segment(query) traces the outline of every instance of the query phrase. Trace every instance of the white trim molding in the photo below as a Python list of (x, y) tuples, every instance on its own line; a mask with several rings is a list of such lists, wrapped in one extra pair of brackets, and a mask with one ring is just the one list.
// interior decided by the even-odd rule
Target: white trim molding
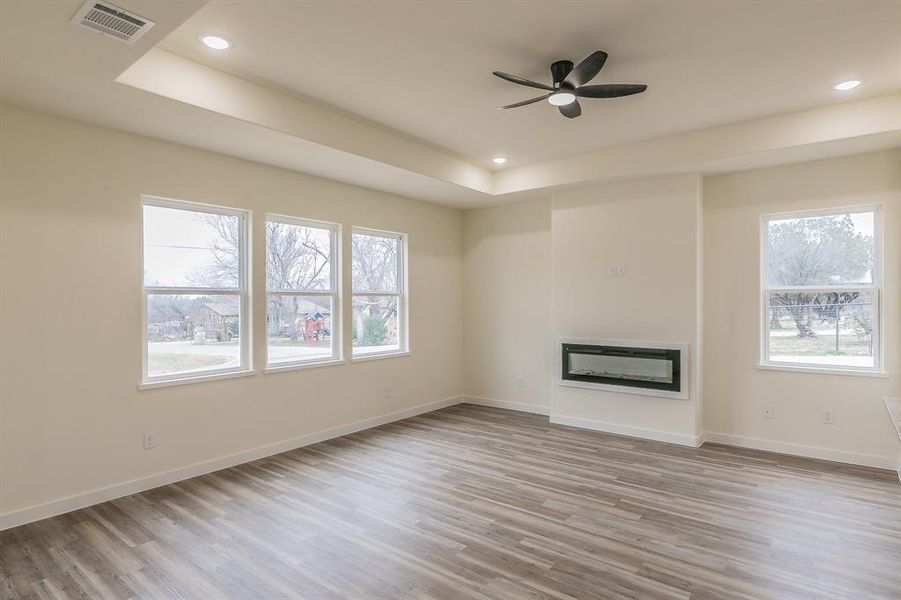
[(246, 463), (346, 435), (459, 404), (463, 399), (457, 396), (373, 417), (256, 448), (196, 463), (175, 469), (85, 492), (6, 513), (0, 515), (0, 531), (95, 505), (104, 502)]
[(550, 423), (587, 429), (648, 440), (657, 441), (698, 448), (704, 440), (702, 435), (695, 436), (688, 434), (684, 434), (647, 429), (594, 420), (590, 419), (554, 414), (550, 414)]
[(550, 414), (550, 406), (528, 403), (475, 396), (463, 396), (463, 402), (469, 404), (535, 414), (546, 416)]
[(815, 446), (810, 446), (765, 439), (713, 432), (705, 432), (704, 437), (706, 442), (796, 456), (891, 470), (899, 469), (896, 458), (837, 450)]

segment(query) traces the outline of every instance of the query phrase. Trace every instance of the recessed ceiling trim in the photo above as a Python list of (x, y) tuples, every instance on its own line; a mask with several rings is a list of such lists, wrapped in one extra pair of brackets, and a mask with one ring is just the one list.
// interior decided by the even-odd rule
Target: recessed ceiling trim
[(431, 147), (385, 129), (377, 128), (337, 113), (246, 81), (158, 48), (153, 48), (115, 80), (120, 83), (181, 102), (307, 140), (316, 143), (440, 180), (481, 193), (490, 194), (493, 189), (492, 171), (441, 152)]
[(901, 134), (901, 93), (886, 96), (689, 132), (611, 148), (570, 158), (551, 161), (494, 172), (494, 194), (498, 195), (598, 181), (634, 178), (696, 171), (704, 173), (726, 162), (736, 168), (742, 164), (754, 165), (756, 156), (778, 154), (782, 162), (816, 159), (815, 146), (830, 147), (831, 156), (835, 156), (835, 145), (845, 143), (859, 150), (864, 138), (872, 138), (876, 149), (884, 148), (885, 139), (896, 139), (893, 134)]
[(585, 183), (689, 172), (707, 172), (722, 163), (754, 165), (754, 157), (766, 155), (771, 159), (792, 162), (792, 156), (816, 157), (816, 145), (830, 144), (832, 156), (838, 143), (854, 140), (854, 148), (861, 148), (861, 138), (901, 131), (901, 94), (897, 94), (684, 133), (606, 149), (597, 152), (500, 171), (490, 170), (445, 154), (426, 145), (268, 89), (160, 49), (153, 49), (116, 80), (120, 83), (289, 136), (327, 152), (337, 151), (368, 159), (374, 167), (378, 164), (463, 188), (486, 198), (481, 204), (492, 204), (491, 196), (520, 194)]

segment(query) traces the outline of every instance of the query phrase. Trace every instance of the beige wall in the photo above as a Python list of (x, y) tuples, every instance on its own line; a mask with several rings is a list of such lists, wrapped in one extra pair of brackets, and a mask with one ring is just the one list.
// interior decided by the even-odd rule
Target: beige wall
[(466, 211), (464, 221), (464, 324), (465, 342), (464, 365), (464, 388), (466, 395), (484, 400), (517, 403), (548, 409), (550, 402), (550, 379), (552, 367), (550, 301), (550, 199), (539, 199), (503, 206)]
[[(706, 431), (807, 447), (874, 457), (870, 462), (890, 465), (897, 459), (900, 445), (880, 398), (885, 394), (899, 394), (901, 363), (901, 151), (897, 150), (710, 177), (704, 183), (705, 329), (704, 373), (705, 389), (704, 423)], [(874, 203), (884, 203), (884, 280), (882, 308), (885, 346), (885, 366), (891, 377), (883, 378), (769, 371), (756, 369), (759, 355), (759, 255), (760, 214)], [(821, 424), (821, 412), (829, 407), (835, 410), (836, 425)], [(761, 404), (774, 405), (774, 419), (760, 418)]]
[[(0, 105), (0, 305), (0, 514), (383, 414), (460, 395), (462, 375), (462, 214), (458, 211), (170, 144)], [(140, 194), (147, 194), (250, 209), (257, 226), (266, 212), (341, 222), (347, 231), (353, 224), (409, 233), (410, 254), (411, 356), (144, 391), (136, 390), (141, 374)], [(142, 450), (142, 431), (156, 431), (157, 449)], [(257, 298), (265, 284), (258, 254), (253, 280)], [(266, 304), (256, 301), (252, 318), (260, 331)], [(383, 399), (383, 388), (392, 388), (391, 399)]]
[[(699, 433), (698, 323), (700, 179), (697, 175), (679, 175), (578, 190), (554, 196), (552, 215), (553, 314), (554, 337), (592, 338), (690, 344), (690, 399), (684, 400), (557, 386), (552, 387), (552, 420), (584, 419), (584, 425), (690, 444), (695, 442)], [(610, 265), (625, 264), (626, 277), (609, 278)]]
[[(882, 394), (899, 394), (901, 339), (901, 150), (706, 178), (702, 211), (699, 176), (673, 176), (559, 193), (552, 197), (465, 213), (248, 162), (0, 105), (0, 514), (264, 446), (357, 421), (465, 394), (637, 434), (659, 434), (684, 443), (705, 430), (740, 439), (846, 453), (838, 458), (894, 462), (899, 446), (881, 403)], [(253, 210), (258, 249), (261, 215), (270, 212), (406, 232), (410, 241), (411, 356), (140, 392), (140, 194), (150, 194)], [(763, 213), (874, 202), (885, 203), (885, 280), (883, 309), (888, 379), (757, 371), (759, 214)], [(554, 383), (554, 339), (560, 336), (687, 342), (692, 345), (692, 400), (673, 400), (557, 387)], [(158, 448), (144, 452), (140, 440), (144, 431), (156, 431)], [(628, 276), (610, 280), (608, 270), (611, 263), (625, 263)], [(820, 411), (835, 408), (837, 425), (820, 425)], [(775, 405), (774, 420), (759, 419), (760, 403)], [(252, 281), (258, 298), (265, 286), (259, 263)], [(266, 308), (257, 301), (252, 318), (260, 329)], [(703, 299), (699, 293), (702, 256), (704, 264)], [(703, 327), (703, 370), (698, 359)]]

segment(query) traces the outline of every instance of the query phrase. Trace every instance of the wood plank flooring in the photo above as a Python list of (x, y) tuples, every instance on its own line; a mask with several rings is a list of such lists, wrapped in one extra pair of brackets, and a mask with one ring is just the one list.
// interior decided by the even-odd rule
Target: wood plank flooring
[(186, 598), (193, 599), (358, 598), (451, 598), (455, 599), (594, 598), (901, 598), (901, 488), (894, 473), (714, 445), (693, 449), (553, 425), (545, 417), (468, 405), (460, 405), (121, 499), (0, 533), (0, 598)]

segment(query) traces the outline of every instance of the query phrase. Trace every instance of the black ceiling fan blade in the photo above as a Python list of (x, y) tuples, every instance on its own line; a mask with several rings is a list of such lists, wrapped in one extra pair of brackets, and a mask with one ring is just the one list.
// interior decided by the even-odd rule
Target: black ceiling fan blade
[(523, 106), (547, 99), (550, 94), (547, 94), (534, 98), (508, 105), (504, 106), (498, 107), (498, 109), (508, 109)]
[(606, 52), (602, 51), (595, 51), (573, 68), (571, 72), (564, 78), (563, 84), (569, 87), (577, 88), (591, 81), (600, 71), (604, 65), (608, 56)]
[(508, 74), (498, 71), (494, 71), (493, 74), (502, 79), (515, 83), (526, 86), (544, 90), (553, 91), (553, 87), (517, 76)]
[(567, 118), (572, 119), (580, 116), (582, 113), (581, 107), (577, 99), (571, 103), (558, 107), (561, 114)]
[(647, 85), (641, 84), (604, 84), (600, 85), (581, 86), (575, 90), (576, 95), (580, 97), (591, 98), (614, 98), (632, 95), (644, 92), (647, 88)]

